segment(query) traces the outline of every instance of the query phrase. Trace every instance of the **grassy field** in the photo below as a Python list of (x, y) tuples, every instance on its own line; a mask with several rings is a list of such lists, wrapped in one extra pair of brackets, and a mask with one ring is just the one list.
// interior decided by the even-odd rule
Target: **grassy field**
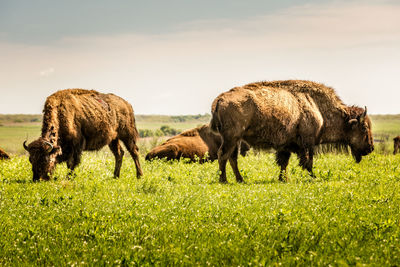
[[(143, 154), (160, 140), (141, 140), (141, 162), (145, 176), (138, 181), (135, 177), (135, 168), (130, 156), (124, 158), (120, 179), (113, 179), (114, 158), (108, 149), (93, 153), (84, 153), (82, 164), (77, 168), (74, 180), (66, 179), (67, 169), (65, 164), (59, 164), (51, 182), (32, 183), (31, 165), (20, 147), (28, 132), (30, 141), (40, 135), (40, 126), (31, 122), (17, 122), (0, 126), (0, 146), (13, 153), (13, 159), (0, 162), (0, 266), (103, 265), (131, 266), (166, 265), (224, 265), (233, 266), (342, 265), (400, 266), (400, 155), (393, 156), (391, 138), (400, 133), (400, 119), (395, 116), (373, 118), (374, 137), (387, 140), (376, 144), (377, 150), (357, 164), (349, 155), (317, 155), (314, 166), (316, 178), (312, 178), (298, 166), (298, 159), (293, 155), (288, 168), (289, 183), (280, 183), (277, 178), (279, 170), (275, 163), (273, 154), (251, 152), (249, 156), (239, 158), (239, 168), (246, 182), (238, 185), (229, 166), (227, 185), (218, 184), (218, 163), (190, 164), (183, 161), (168, 162), (162, 161), (144, 162)], [(148, 120), (146, 125), (164, 125), (165, 121)], [(186, 122), (174, 122), (186, 126)]]
[(83, 162), (77, 170), (75, 179), (69, 181), (65, 178), (67, 170), (65, 165), (59, 165), (54, 176), (58, 179), (48, 182), (32, 183), (30, 165), (26, 157), (16, 157), (9, 161), (0, 162), (0, 230), (0, 265), (58, 265), (130, 265), (227, 265), (231, 266), (266, 265), (354, 265), (395, 266), (400, 264), (400, 157), (371, 154), (358, 165), (347, 155), (326, 155), (317, 157), (315, 164), (316, 179), (312, 179), (298, 167), (296, 157), (292, 157), (288, 170), (290, 178), (289, 184), (277, 182), (278, 168), (273, 162), (273, 156), (267, 153), (253, 154), (238, 161), (246, 184), (237, 184), (230, 169), (228, 173), (229, 185), (218, 184), (217, 163), (191, 164), (176, 161), (171, 163), (162, 161), (148, 162), (141, 160), (145, 174), (143, 179), (136, 180), (133, 162), (129, 157), (125, 158), (119, 179), (112, 179), (114, 160), (109, 152), (85, 153)]
[[(2, 148), (8, 153), (12, 155), (21, 155), (25, 153), (25, 151), (22, 146), (23, 141), (28, 138), (28, 143), (40, 136), (41, 124), (41, 115), (0, 115), (0, 148)], [(181, 131), (191, 128), (193, 128), (208, 122), (210, 119), (210, 115), (189, 115), (177, 116), (155, 115), (138, 115), (136, 118), (136, 125), (138, 130), (143, 129), (153, 130), (160, 129), (160, 126), (167, 125), (176, 130)], [(162, 140), (166, 138), (159, 137), (151, 142), (147, 139), (140, 143), (140, 147), (144, 148), (143, 153), (148, 151), (150, 145)]]
[[(40, 134), (41, 123), (39, 115), (0, 115), (0, 147), (12, 155), (21, 155), (25, 153), (21, 143), (28, 137), (29, 141), (36, 139)], [(159, 129), (162, 125), (167, 125), (174, 129), (181, 131), (201, 125), (209, 122), (211, 116), (207, 115), (166, 116), (156, 115), (138, 115), (136, 119), (137, 128), (153, 130)], [(392, 138), (400, 134), (400, 115), (372, 115), (373, 128), (374, 138), (382, 142), (376, 143), (376, 149), (378, 153), (388, 154), (393, 152), (393, 145)], [(143, 141), (139, 141), (139, 146), (143, 148), (142, 154), (144, 154), (149, 150), (151, 145), (158, 143), (165, 138), (156, 138), (150, 143), (148, 138)]]

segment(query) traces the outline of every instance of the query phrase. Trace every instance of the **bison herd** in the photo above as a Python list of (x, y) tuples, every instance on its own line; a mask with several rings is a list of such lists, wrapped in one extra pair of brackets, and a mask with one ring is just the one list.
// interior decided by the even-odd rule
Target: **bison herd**
[[(183, 158), (201, 162), (218, 160), (220, 174), (219, 181), (223, 183), (227, 182), (226, 165), (228, 160), (238, 183), (244, 181), (240, 173), (237, 160), (239, 153), (244, 156), (251, 147), (262, 150), (275, 149), (276, 161), (280, 168), (279, 180), (287, 182), (286, 169), (292, 152), (298, 156), (300, 166), (312, 174), (313, 158), (318, 147), (325, 144), (335, 147), (349, 147), (352, 155), (357, 163), (374, 150), (371, 123), (366, 108), (345, 105), (332, 88), (316, 82), (297, 80), (258, 82), (241, 86), (222, 93), (213, 101), (211, 108), (212, 118), (209, 124), (185, 131), (151, 150), (146, 156), (146, 160), (152, 160), (156, 158), (165, 158), (169, 160)], [(138, 138), (133, 108), (127, 101), (113, 94), (105, 94), (92, 90), (69, 89), (56, 92), (47, 98), (44, 105), (41, 136), (29, 144), (23, 143), (23, 147), (28, 151), (33, 173), (33, 181), (49, 180), (53, 171), (58, 163), (66, 162), (71, 174), (76, 166), (80, 163), (82, 152), (98, 150), (107, 145), (115, 156), (114, 176), (119, 177), (124, 153), (121, 143), (126, 147), (136, 166), (136, 177), (140, 178), (143, 174), (140, 164), (137, 142)], [(400, 149), (400, 135), (394, 139), (394, 155)], [(8, 155), (0, 148), (0, 159), (8, 159)]]

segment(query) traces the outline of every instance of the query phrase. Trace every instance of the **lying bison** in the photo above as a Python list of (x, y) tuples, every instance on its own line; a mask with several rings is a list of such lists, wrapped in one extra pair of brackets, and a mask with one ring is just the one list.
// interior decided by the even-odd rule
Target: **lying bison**
[(393, 154), (396, 155), (400, 147), (400, 136), (398, 136), (393, 139), (394, 141), (394, 150)]
[(57, 163), (66, 162), (68, 167), (72, 171), (80, 162), (82, 151), (86, 150), (91, 151), (100, 149), (107, 144), (116, 158), (114, 176), (119, 177), (124, 152), (120, 144), (119, 139), (123, 142), (134, 160), (136, 167), (136, 174), (138, 178), (142, 175), (136, 141), (138, 137), (133, 110), (130, 104), (121, 98), (112, 94), (103, 94), (93, 90), (73, 89), (59, 91), (49, 96), (45, 102), (41, 137), (26, 146), (26, 140), (23, 145), (29, 153), (29, 159), (32, 165), (33, 175), (33, 181), (44, 180), (49, 180), (49, 176), (53, 171)]
[(4, 150), (0, 148), (0, 160), (7, 159), (11, 158), (10, 157)]
[(351, 106), (345, 106), (333, 89), (322, 84), (309, 81), (293, 80), (287, 81), (258, 82), (235, 88), (221, 94), (215, 99), (212, 105), (212, 112), (211, 129), (219, 133), (222, 137), (223, 143), (218, 152), (218, 157), (220, 173), (220, 182), (226, 182), (226, 163), (228, 159), (238, 182), (244, 181), (237, 166), (237, 157), (238, 145), (241, 140), (245, 140), (252, 147), (263, 149), (275, 148), (276, 152), (276, 161), (281, 169), (279, 177), (280, 181), (287, 180), (285, 172), (291, 153), (296, 153), (300, 160), (300, 165), (312, 174), (314, 147), (321, 144), (334, 144), (338, 146), (349, 146), (356, 162), (360, 162), (363, 156), (372, 152), (374, 148), (371, 130), (371, 122), (367, 114), (367, 109)]
[[(215, 161), (218, 158), (217, 153), (221, 143), (221, 138), (219, 135), (212, 132), (208, 124), (202, 126), (184, 131), (184, 132), (171, 138), (162, 144), (152, 149), (146, 156), (146, 160), (150, 160), (156, 158), (165, 158), (168, 160), (187, 158), (193, 161), (197, 160), (201, 163), (207, 160)], [(242, 142), (240, 148), (240, 152), (244, 157), (249, 148), (249, 146), (244, 142)]]

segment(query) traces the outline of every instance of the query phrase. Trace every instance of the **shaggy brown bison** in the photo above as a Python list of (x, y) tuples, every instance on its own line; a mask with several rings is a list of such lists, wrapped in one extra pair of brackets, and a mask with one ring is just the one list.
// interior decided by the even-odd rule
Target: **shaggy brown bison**
[(59, 91), (49, 96), (44, 104), (42, 131), (41, 136), (27, 146), (25, 141), (23, 146), (29, 153), (29, 159), (32, 165), (33, 175), (33, 181), (48, 180), (57, 163), (66, 162), (68, 168), (72, 171), (80, 162), (82, 151), (88, 151), (99, 150), (107, 144), (116, 158), (114, 176), (119, 177), (124, 152), (120, 144), (119, 139), (123, 142), (130, 153), (136, 165), (136, 174), (138, 178), (142, 175), (139, 159), (138, 149), (136, 142), (138, 135), (135, 125), (134, 113), (131, 105), (123, 99), (113, 94), (104, 94), (93, 90), (73, 89)]
[[(152, 149), (146, 156), (146, 160), (150, 160), (156, 158), (165, 158), (168, 160), (184, 158), (188, 158), (192, 161), (198, 160), (201, 163), (207, 160), (215, 161), (218, 158), (217, 153), (221, 143), (221, 138), (219, 135), (212, 132), (208, 124), (202, 126), (184, 131), (184, 132), (169, 139), (162, 144)], [(240, 148), (240, 152), (244, 157), (249, 148), (249, 146), (244, 142), (242, 142)]]
[(394, 150), (393, 154), (396, 155), (400, 147), (400, 136), (398, 136), (393, 139), (394, 141)]
[(218, 152), (218, 157), (220, 173), (220, 182), (226, 182), (226, 163), (228, 159), (238, 182), (244, 181), (237, 166), (237, 148), (240, 140), (244, 140), (252, 147), (263, 149), (275, 148), (276, 152), (276, 161), (281, 169), (279, 180), (288, 180), (285, 171), (292, 152), (297, 154), (300, 160), (300, 165), (312, 174), (314, 147), (321, 144), (331, 144), (343, 147), (349, 146), (356, 162), (360, 162), (363, 156), (372, 152), (374, 148), (371, 130), (371, 122), (367, 114), (367, 109), (351, 106), (346, 106), (336, 94), (333, 89), (322, 84), (309, 81), (293, 80), (286, 81), (257, 82), (234, 88), (219, 95), (212, 104), (212, 112), (211, 129), (219, 133), (222, 137), (222, 144)]
[(4, 150), (0, 148), (0, 160), (7, 159), (11, 158), (10, 157)]

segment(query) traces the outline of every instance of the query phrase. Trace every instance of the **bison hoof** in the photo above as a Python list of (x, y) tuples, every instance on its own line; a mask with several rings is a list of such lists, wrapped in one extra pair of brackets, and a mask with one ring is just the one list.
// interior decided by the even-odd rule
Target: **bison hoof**
[(288, 178), (281, 178), (280, 176), (279, 181), (279, 182), (286, 183), (288, 182)]
[(227, 179), (225, 178), (221, 178), (220, 177), (219, 182), (225, 184), (227, 183)]

